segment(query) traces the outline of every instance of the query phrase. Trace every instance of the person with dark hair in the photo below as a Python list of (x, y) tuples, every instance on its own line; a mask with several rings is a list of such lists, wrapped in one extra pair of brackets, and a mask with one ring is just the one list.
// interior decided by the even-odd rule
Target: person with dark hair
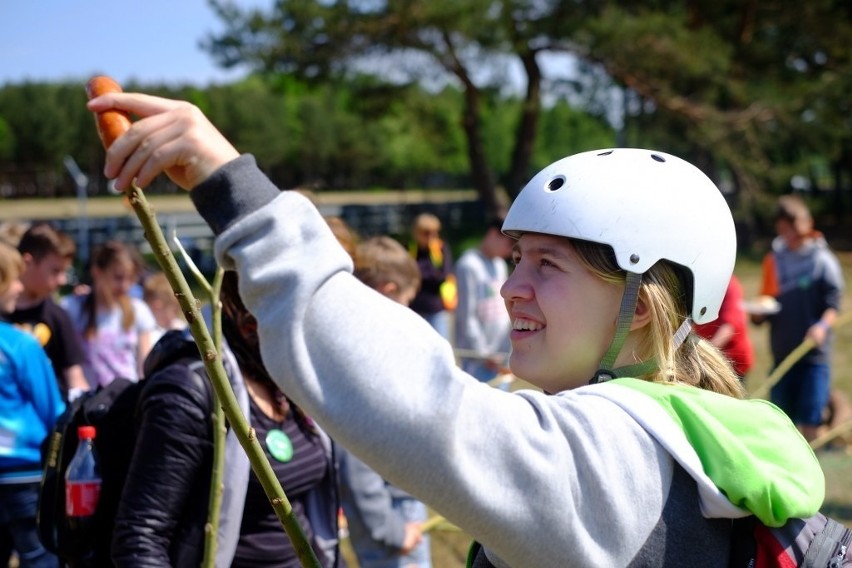
[[(112, 537), (111, 556), (117, 567), (199, 566), (202, 561), (213, 455), (212, 386), (192, 369), (200, 365), (197, 348), (186, 331), (168, 331), (155, 346), (145, 363), (146, 377), (139, 405), (140, 420), (137, 443), (121, 498)], [(228, 271), (224, 278), (221, 295), (225, 364), (233, 390), (291, 504), (293, 511), (323, 568), (344, 566), (338, 550), (338, 498), (336, 453), (330, 439), (270, 378), (260, 359), (256, 322), (239, 298), (236, 274)], [(296, 553), (231, 428), (226, 439), (223, 504), (220, 517), (216, 566), (296, 568), (300, 566)]]
[(786, 412), (808, 441), (816, 438), (830, 395), (830, 364), (834, 335), (832, 327), (839, 313), (844, 286), (844, 280), (839, 261), (829, 247), (822, 233), (816, 230), (810, 211), (803, 199), (796, 195), (785, 195), (778, 199), (775, 221), (777, 235), (763, 261), (763, 275), (760, 295), (775, 298), (780, 309), (774, 314), (754, 314), (750, 317), (755, 325), (768, 321), (770, 328), (770, 344), (774, 365), (778, 365), (806, 339), (812, 340), (815, 346), (790, 368), (771, 390), (771, 400)]
[(76, 245), (70, 237), (47, 223), (34, 223), (22, 236), (17, 246), (25, 266), (20, 278), (24, 288), (14, 311), (9, 317), (9, 321), (36, 337), (52, 362), (63, 398), (71, 401), (90, 388), (82, 368), (85, 356), (80, 339), (76, 333), (68, 313), (54, 301), (54, 296), (60, 287), (67, 283), (67, 275), (76, 253)]
[(138, 280), (138, 263), (135, 255), (127, 245), (117, 241), (108, 241), (94, 250), (91, 260), (92, 287), (88, 294), (80, 295), (70, 295), (62, 298), (61, 306), (68, 312), (84, 348), (85, 356), (83, 371), (92, 388), (109, 385), (117, 376), (136, 382), (142, 375), (142, 367), (144, 360), (151, 348), (151, 332), (157, 327), (152, 313), (143, 300), (131, 296), (129, 292)]

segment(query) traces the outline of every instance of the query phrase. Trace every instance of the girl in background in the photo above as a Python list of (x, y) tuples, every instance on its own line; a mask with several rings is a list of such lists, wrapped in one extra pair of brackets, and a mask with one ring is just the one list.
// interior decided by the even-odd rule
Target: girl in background
[(131, 296), (129, 292), (138, 279), (138, 266), (130, 249), (118, 241), (109, 241), (97, 248), (91, 257), (91, 289), (88, 294), (66, 296), (62, 301), (62, 305), (68, 312), (83, 343), (86, 357), (83, 368), (85, 376), (93, 388), (107, 385), (119, 376), (136, 382), (142, 375), (142, 364), (151, 347), (151, 333), (157, 326), (149, 307), (140, 299)]

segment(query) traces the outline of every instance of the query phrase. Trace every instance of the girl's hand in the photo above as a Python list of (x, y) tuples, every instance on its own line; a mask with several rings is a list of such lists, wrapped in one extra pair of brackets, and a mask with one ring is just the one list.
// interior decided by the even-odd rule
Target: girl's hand
[(115, 181), (116, 189), (123, 191), (129, 188), (134, 179), (138, 186), (145, 188), (159, 173), (165, 173), (176, 185), (188, 190), (198, 185), (224, 164), (238, 157), (239, 153), (209, 121), (197, 107), (187, 102), (133, 93), (109, 93), (88, 101), (87, 108), (93, 112), (102, 112), (112, 109), (125, 111), (140, 118), (107, 149), (104, 174)]

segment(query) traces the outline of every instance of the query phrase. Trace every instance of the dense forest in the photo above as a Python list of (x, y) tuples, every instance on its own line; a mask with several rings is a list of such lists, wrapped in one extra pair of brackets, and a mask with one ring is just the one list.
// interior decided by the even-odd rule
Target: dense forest
[[(279, 0), (266, 9), (242, 10), (229, 1), (209, 0), (226, 29), (201, 41), (205, 49), (221, 66), (244, 65), (254, 72), (235, 84), (202, 86), (124, 85), (127, 89), (187, 99), (197, 104), (242, 151), (253, 153), (275, 182), (284, 187), (302, 186), (317, 189), (476, 188), (487, 210), (495, 210), (499, 188), (512, 198), (533, 172), (552, 160), (577, 151), (616, 145), (651, 147), (677, 154), (698, 164), (727, 194), (740, 223), (757, 224), (776, 195), (795, 190), (807, 193), (817, 213), (826, 213), (841, 227), (852, 191), (852, 60), (852, 4), (839, 0), (816, 0), (803, 4), (777, 0), (586, 1), (582, 0), (347, 0)], [(0, 87), (0, 193), (1, 197), (72, 195), (75, 187), (63, 163), (70, 155), (90, 178), (89, 193), (105, 192), (106, 183), (99, 175), (103, 155), (86, 109), (82, 77), (79, 84), (10, 84)], [(164, 180), (154, 191), (173, 191)]]

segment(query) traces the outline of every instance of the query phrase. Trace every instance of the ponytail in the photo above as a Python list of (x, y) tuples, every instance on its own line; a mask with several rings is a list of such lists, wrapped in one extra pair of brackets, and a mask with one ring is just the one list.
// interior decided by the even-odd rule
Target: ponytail
[[(683, 270), (670, 262), (661, 260), (643, 274), (639, 296), (650, 311), (650, 320), (636, 355), (642, 360), (654, 359), (657, 364), (655, 370), (636, 378), (654, 382), (684, 384), (743, 399), (745, 391), (729, 360), (713, 344), (691, 332), (680, 346), (673, 345), (673, 338), (680, 325), (688, 318), (689, 308), (687, 279), (683, 276)], [(572, 244), (581, 260), (589, 270), (607, 282), (625, 282), (625, 272), (618, 267), (611, 247), (590, 242), (573, 240)]]

